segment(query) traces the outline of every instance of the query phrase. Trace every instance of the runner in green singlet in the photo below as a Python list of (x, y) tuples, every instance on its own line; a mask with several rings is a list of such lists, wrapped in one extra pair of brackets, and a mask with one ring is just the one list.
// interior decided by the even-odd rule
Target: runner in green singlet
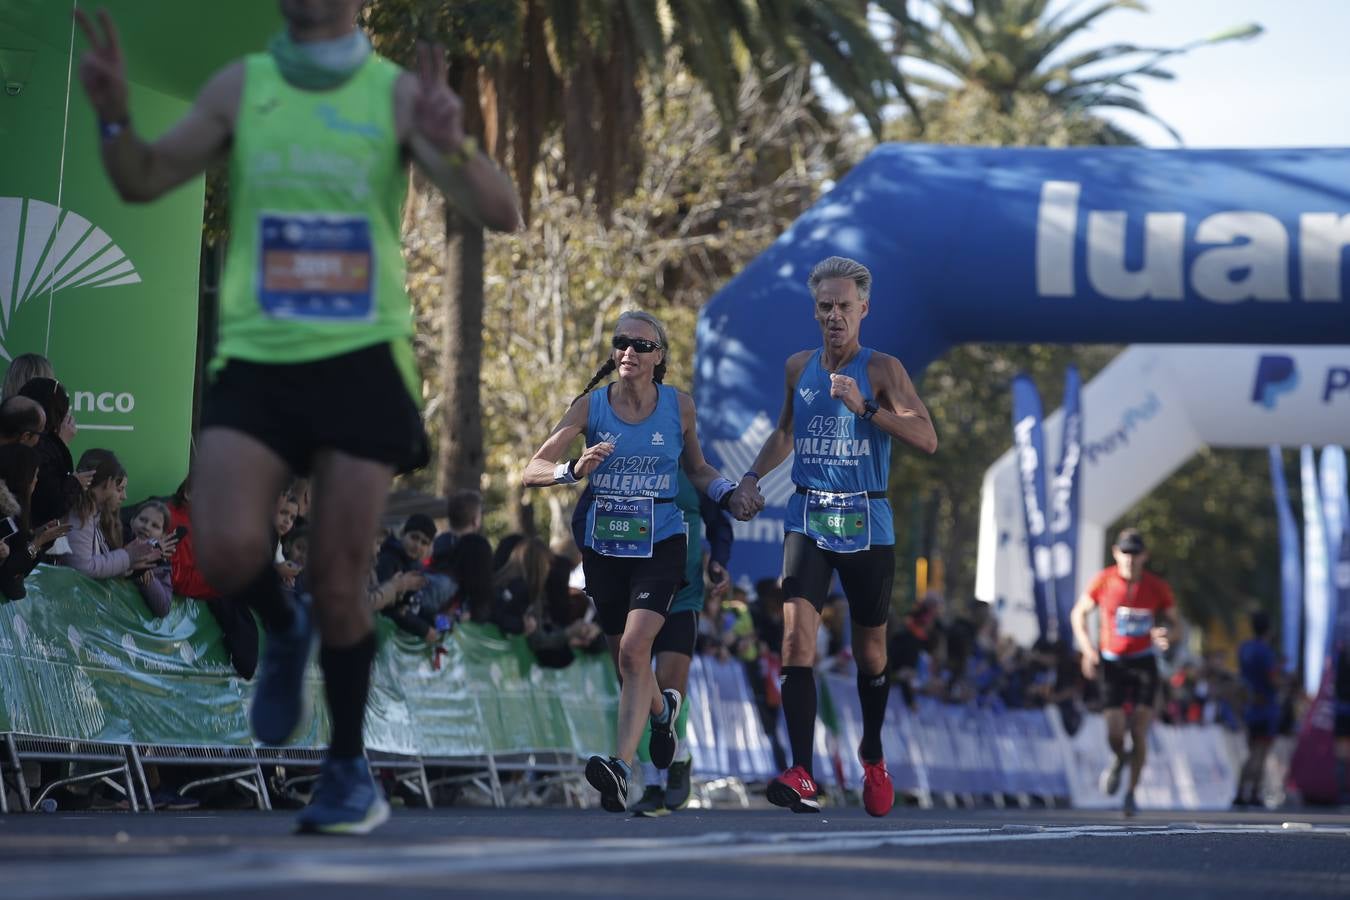
[[(518, 201), (509, 180), (465, 134), (461, 103), (448, 86), (441, 48), (421, 45), (415, 75), (374, 54), (355, 20), (364, 0), (280, 0), (286, 29), (262, 52), (231, 63), (211, 77), (185, 116), (154, 142), (136, 133), (118, 32), (105, 10), (94, 20), (75, 12), (88, 43), (78, 73), (97, 118), (103, 163), (114, 187), (126, 202), (150, 202), (222, 161), (229, 161), (231, 238), (221, 291), (219, 337), (193, 475), (193, 539), (199, 565), (213, 587), (258, 611), (267, 633), (251, 715), (254, 732), (262, 743), (286, 743), (303, 723), (302, 688), (314, 617), (332, 729), (329, 748), (311, 804), (299, 815), (299, 831), (366, 834), (388, 817), (388, 805), (372, 778), (363, 754), (362, 725), (376, 639), (363, 591), (374, 533), (393, 474), (425, 465), (428, 453), (416, 398), (420, 393), (410, 345), (413, 328), (404, 282), (399, 228), (410, 159), (470, 220), (503, 232), (519, 227)], [(309, 582), (297, 605), (285, 600), (271, 560), (270, 512), (292, 474), (312, 477), (313, 497)]]

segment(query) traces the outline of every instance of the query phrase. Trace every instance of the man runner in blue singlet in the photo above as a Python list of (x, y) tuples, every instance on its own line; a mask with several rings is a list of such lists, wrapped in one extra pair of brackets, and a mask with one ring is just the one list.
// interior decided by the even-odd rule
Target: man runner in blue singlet
[(850, 607), (864, 733), (858, 751), (863, 770), (863, 806), (874, 817), (889, 813), (895, 793), (883, 756), (881, 733), (889, 692), (886, 631), (894, 569), (894, 528), (887, 493), (891, 438), (932, 454), (938, 443), (930, 418), (903, 365), (896, 358), (860, 345), (860, 326), (869, 309), (871, 273), (851, 258), (829, 257), (815, 266), (808, 279), (824, 347), (796, 352), (786, 363), (785, 399), (779, 421), (728, 504), (739, 519), (755, 512), (758, 480), (795, 452), (792, 477), (797, 489), (788, 506), (783, 565), (784, 615), (782, 698), (794, 765), (768, 785), (768, 800), (801, 813), (819, 811), (818, 789), (813, 777), (813, 745), (817, 700), (813, 667), (820, 616), (834, 573), (838, 574)]

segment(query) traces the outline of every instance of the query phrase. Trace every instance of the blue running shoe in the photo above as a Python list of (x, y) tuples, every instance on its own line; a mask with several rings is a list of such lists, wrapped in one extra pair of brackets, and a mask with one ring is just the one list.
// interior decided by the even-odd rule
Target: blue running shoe
[(300, 813), (297, 819), (297, 833), (365, 835), (389, 819), (390, 808), (380, 788), (376, 785), (365, 757), (359, 756), (348, 759), (326, 758), (322, 764), (321, 773), (310, 803)]
[(306, 602), (292, 603), (294, 614), (292, 627), (284, 631), (266, 630), (264, 647), (258, 670), (257, 684), (250, 711), (251, 724), (254, 735), (262, 744), (279, 745), (292, 740), (301, 722), (308, 718), (309, 697), (304, 688), (304, 676), (313, 641), (309, 607)]

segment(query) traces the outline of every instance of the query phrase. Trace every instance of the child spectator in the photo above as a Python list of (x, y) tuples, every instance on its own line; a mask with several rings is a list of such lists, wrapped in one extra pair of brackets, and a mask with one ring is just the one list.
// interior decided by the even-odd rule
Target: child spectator
[(106, 579), (140, 573), (155, 566), (163, 557), (159, 548), (150, 544), (146, 539), (138, 538), (125, 546), (118, 511), (125, 499), (127, 474), (115, 455), (109, 450), (91, 449), (81, 456), (79, 469), (92, 473), (89, 487), (81, 493), (67, 520), (72, 527), (68, 537), (70, 552), (60, 557), (60, 562), (96, 579)]
[(274, 551), (275, 562), (278, 574), (285, 588), (294, 589), (297, 578), (302, 568), (286, 558), (283, 548), (283, 541), (293, 528), (299, 513), (299, 500), (288, 490), (279, 495), (274, 520), (274, 534), (276, 535)]
[(427, 515), (415, 514), (407, 519), (399, 537), (389, 535), (379, 547), (375, 562), (375, 583), (387, 584), (400, 575), (411, 576), (399, 580), (399, 585), (405, 588), (394, 604), (385, 606), (381, 611), (404, 630), (433, 644), (440, 638), (435, 625), (435, 617), (440, 610), (434, 594), (443, 594), (442, 600), (448, 600), (448, 579), (441, 579), (442, 589), (434, 589), (426, 595), (419, 593), (430, 585), (422, 570), (422, 558), (430, 551), (435, 534), (435, 524)]
[(158, 546), (163, 557), (154, 567), (132, 576), (152, 616), (161, 617), (167, 615), (171, 607), (173, 592), (171, 562), (177, 540), (173, 532), (169, 529), (170, 515), (168, 508), (162, 501), (148, 500), (139, 506), (130, 523), (130, 529), (135, 538), (142, 539), (153, 546)]

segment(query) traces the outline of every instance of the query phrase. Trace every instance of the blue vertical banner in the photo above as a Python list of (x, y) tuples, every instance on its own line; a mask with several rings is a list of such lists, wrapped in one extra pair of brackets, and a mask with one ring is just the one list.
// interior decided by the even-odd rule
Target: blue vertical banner
[(1072, 641), (1070, 614), (1076, 599), (1076, 560), (1078, 545), (1080, 482), (1083, 434), (1083, 420), (1081, 404), (1081, 379), (1076, 365), (1067, 367), (1063, 405), (1063, 417), (1061, 448), (1055, 476), (1051, 483), (1049, 498), (1052, 564), (1058, 628), (1058, 640), (1068, 646)]
[(1047, 515), (1044, 442), (1042, 407), (1040, 396), (1033, 380), (1024, 373), (1019, 373), (1012, 382), (1012, 398), (1014, 445), (1016, 450), (1033, 584), (1034, 601), (1040, 637), (1053, 640), (1059, 632), (1057, 607), (1055, 601), (1050, 529)]
[(1319, 481), (1313, 448), (1305, 444), (1301, 449), (1301, 476), (1304, 524), (1303, 556), (1304, 560), (1304, 690), (1310, 696), (1315, 696), (1321, 684), (1332, 614), (1331, 578), (1323, 507), (1321, 503)]
[(1300, 545), (1297, 527), (1290, 503), (1281, 448), (1272, 444), (1269, 448), (1270, 472), (1278, 525), (1281, 566), (1281, 631), (1285, 673), (1292, 674), (1298, 669), (1302, 628), (1302, 569)]
[(1333, 653), (1338, 645), (1344, 645), (1347, 639), (1346, 631), (1350, 628), (1350, 565), (1350, 493), (1347, 489), (1347, 462), (1343, 447), (1332, 445), (1323, 448), (1319, 462), (1322, 504), (1326, 529), (1330, 575), (1331, 614), (1326, 647), (1328, 654)]

